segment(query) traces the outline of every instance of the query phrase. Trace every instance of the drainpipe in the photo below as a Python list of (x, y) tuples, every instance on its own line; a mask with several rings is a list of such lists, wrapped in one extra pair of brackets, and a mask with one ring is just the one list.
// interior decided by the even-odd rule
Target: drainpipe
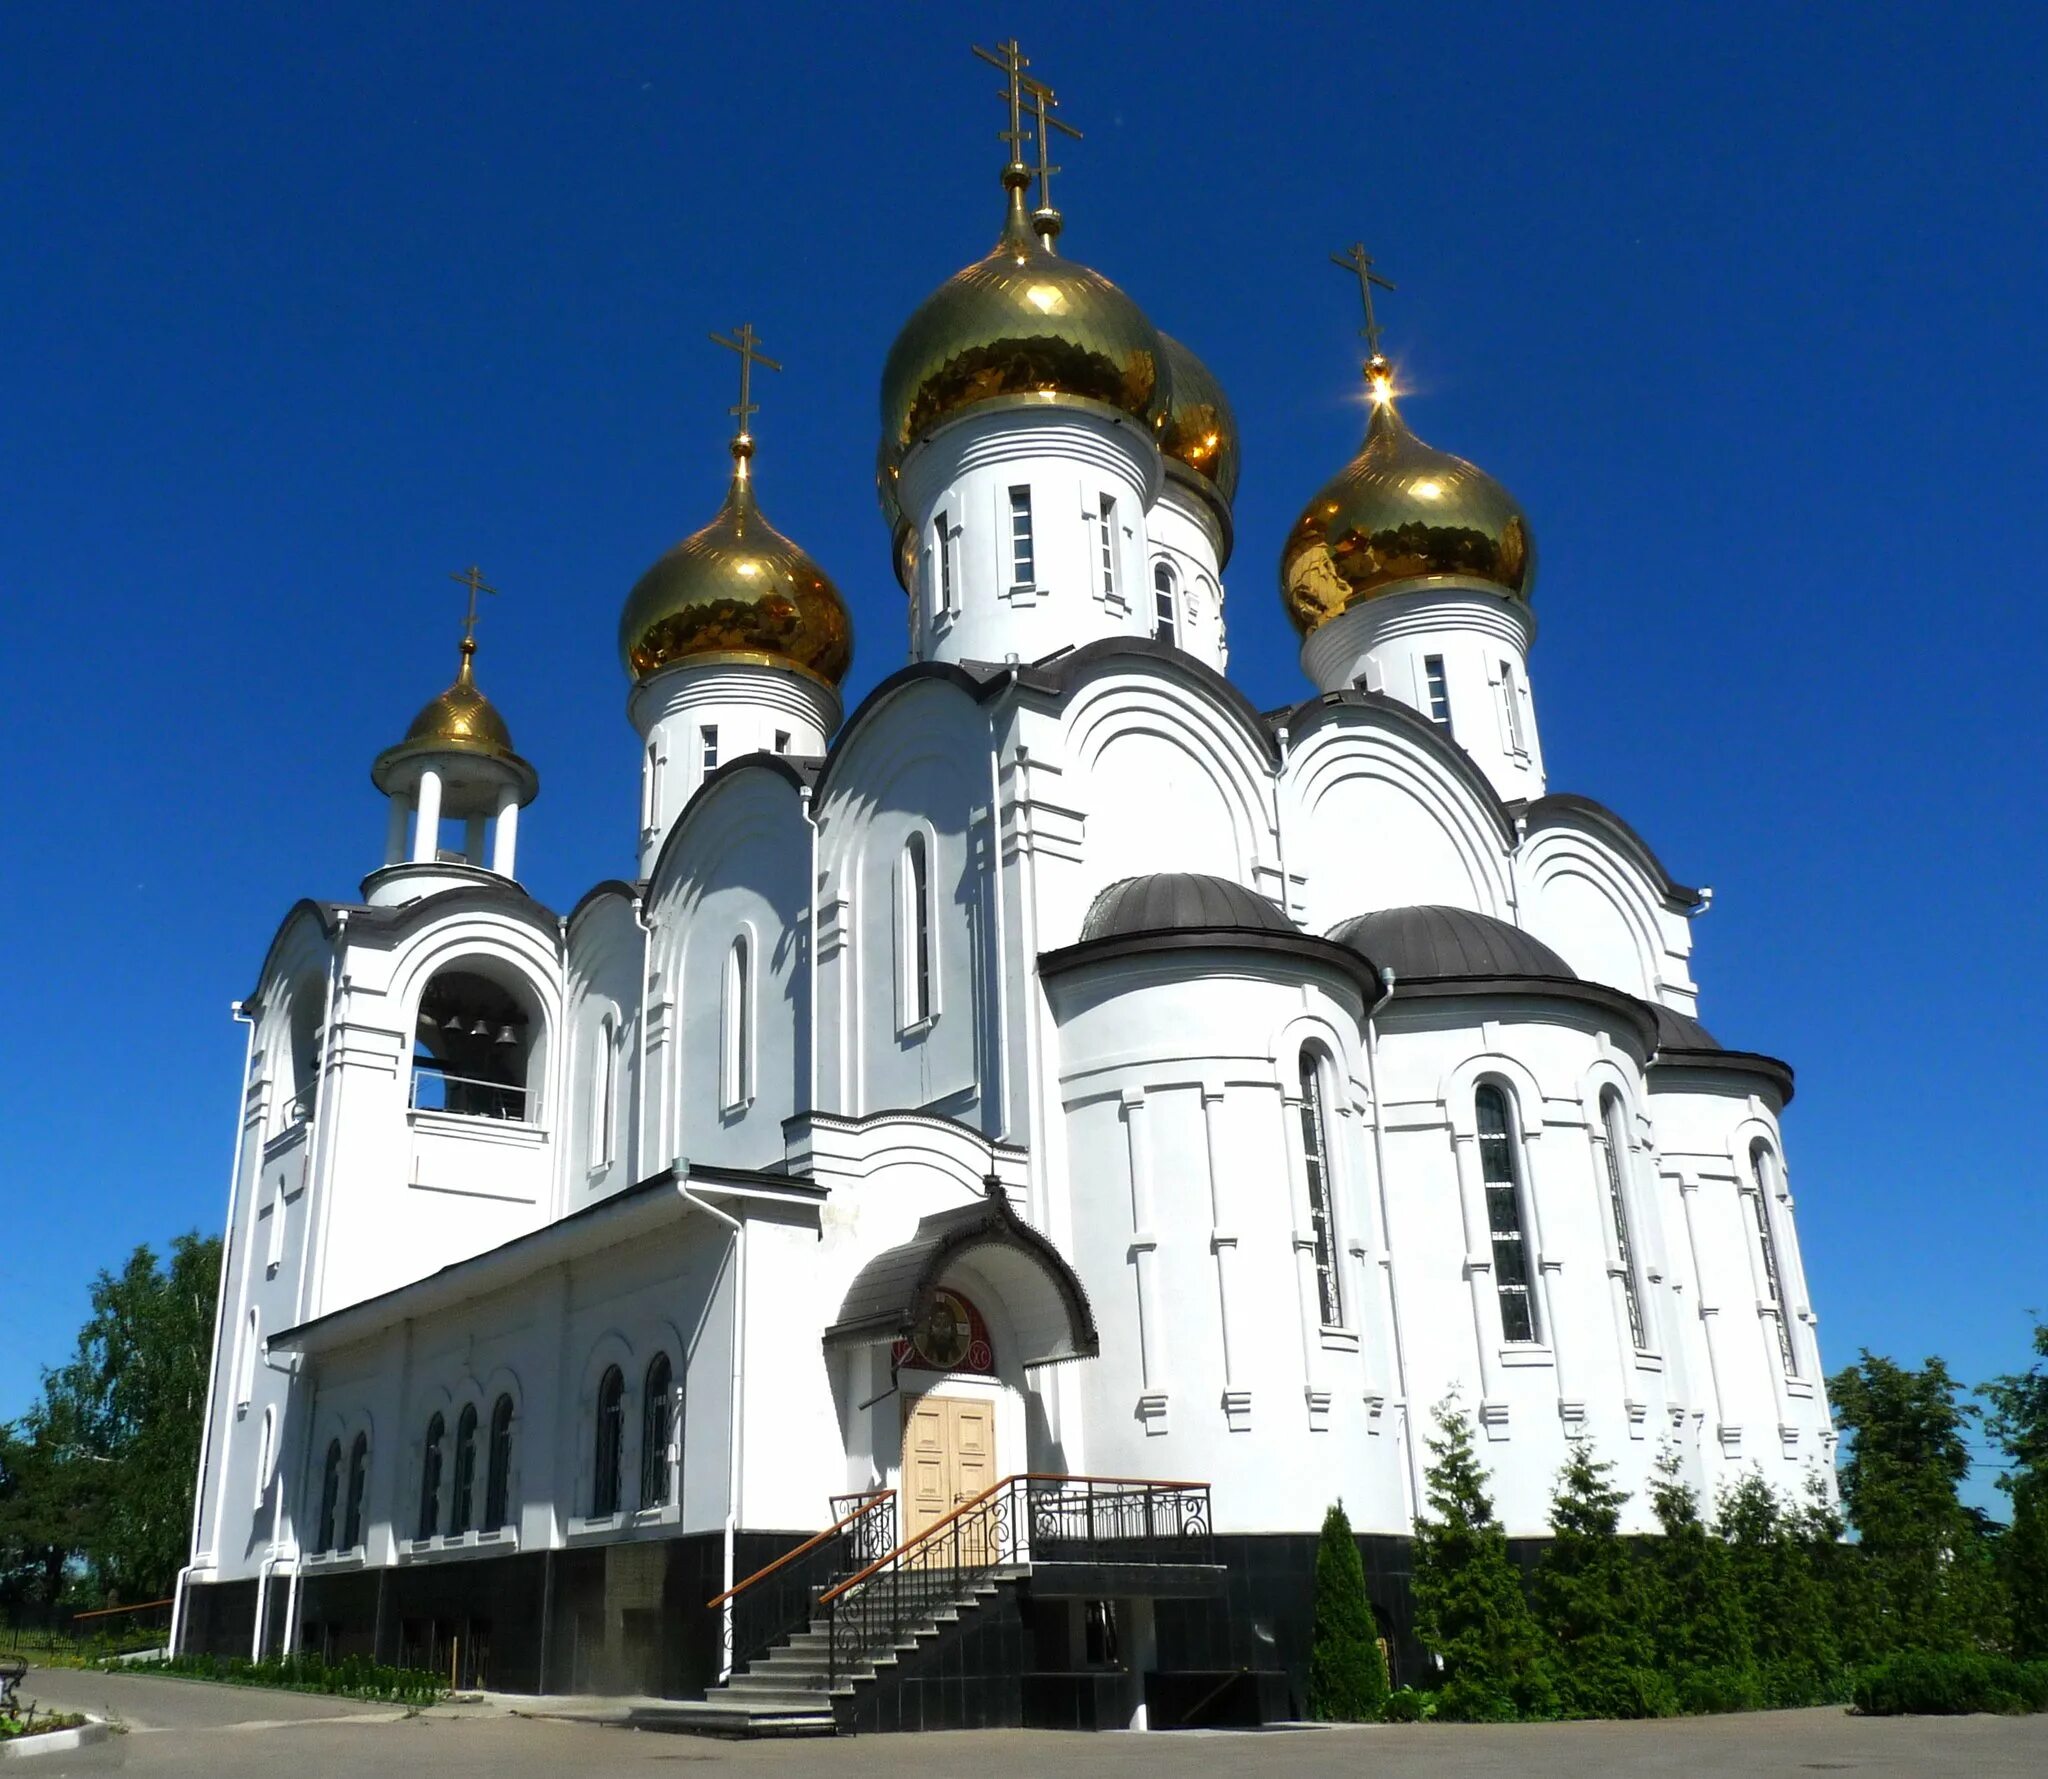
[[(209, 1361), (206, 1399), (207, 1409), (188, 1542), (188, 1556), (197, 1552), (212, 1451), (213, 1416), (230, 1261), (233, 1252), (245, 1136), (245, 1116), (238, 1126), (232, 1158), (226, 1221), (226, 1239), (217, 1291), (214, 1342)], [(168, 1640), (169, 1654), (178, 1655), (186, 1592), (194, 1565), (189, 1561), (179, 1569), (174, 1585), (172, 1617)], [(245, 1113), (256, 1021), (239, 999), (231, 1004), (231, 1017), (247, 1027), (243, 1080)]]
[(1406, 1366), (1406, 1340), (1394, 1273), (1383, 1128), (1385, 1111), (1377, 1075), (1377, 1016), (1393, 995), (1396, 978), (1393, 969), (1383, 966), (1378, 974), (1383, 992), (1367, 1011), (1365, 1024), (1368, 1083), (1373, 1103), (1373, 1140), (1389, 1313), (1392, 1326), (1397, 1387), (1401, 1397), (1405, 1462), (1402, 1474), (1409, 1525), (1414, 1526), (1422, 1492), (1414, 1423), (1414, 1409)]
[(721, 1682), (731, 1675), (733, 1643), (731, 1591), (735, 1583), (735, 1545), (742, 1479), (742, 1396), (744, 1377), (744, 1359), (746, 1284), (746, 1228), (744, 1222), (701, 1197), (688, 1185), (688, 1161), (679, 1155), (671, 1164), (671, 1175), (680, 1198), (694, 1208), (703, 1211), (733, 1231), (734, 1297), (734, 1324), (731, 1351), (728, 1499), (723, 1536), (723, 1590), (727, 1596), (723, 1608)]
[(809, 879), (807, 888), (808, 934), (807, 1080), (805, 1091), (809, 1109), (816, 1110), (819, 1106), (818, 1068), (819, 976), (818, 881), (819, 828), (813, 813), (813, 786), (799, 786), (799, 814), (809, 831)]

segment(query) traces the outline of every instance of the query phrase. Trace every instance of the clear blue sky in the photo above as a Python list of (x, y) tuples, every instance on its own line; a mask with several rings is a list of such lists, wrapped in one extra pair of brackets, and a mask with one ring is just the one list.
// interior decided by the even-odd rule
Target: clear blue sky
[(1228, 602), (1234, 676), (1263, 705), (1302, 690), (1273, 568), (1286, 524), (1359, 434), (1354, 296), (1326, 255), (1362, 236), (1400, 287), (1382, 311), (1419, 433), (1490, 468), (1531, 512), (1543, 554), (1533, 678), (1554, 784), (1617, 806), (1682, 878), (1716, 887), (1695, 955), (1710, 1026), (1799, 1067), (1787, 1137), (1826, 1357), (1942, 1352), (1967, 1379), (2023, 1364), (2030, 1307), (2044, 1308), (2042, 799), (2044, 447), (2048, 29), (2038, 8), (777, 7), (10, 7), (0, 19), (0, 694), (6, 765), (0, 873), (0, 1415), (19, 1412), (82, 1318), (93, 1270), (223, 1214), (243, 1039), (228, 1015), (296, 896), (349, 897), (383, 844), (368, 762), (452, 672), (460, 595), (445, 576), (475, 558), (504, 592), (486, 611), (479, 674), (544, 779), (520, 838), (528, 887), (557, 908), (630, 865), (638, 781), (614, 625), (636, 574), (719, 498), (733, 363), (703, 336), (749, 318), (789, 369), (761, 392), (762, 501), (848, 590), (858, 631), (854, 697), (903, 660), (904, 618), (871, 488), (879, 369), (896, 328), (931, 286), (988, 247), (999, 219), (996, 77), (966, 51), (1015, 29), (1087, 138), (1065, 152), (1066, 241), (1208, 359), (1237, 404), (1246, 460)]

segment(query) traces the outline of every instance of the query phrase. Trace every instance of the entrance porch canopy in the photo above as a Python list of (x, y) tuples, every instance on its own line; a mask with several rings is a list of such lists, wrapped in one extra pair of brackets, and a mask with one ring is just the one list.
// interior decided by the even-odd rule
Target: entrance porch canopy
[(1097, 1355), (1100, 1340), (1082, 1283), (1054, 1244), (1016, 1214), (1001, 1183), (991, 1175), (982, 1201), (922, 1218), (912, 1239), (871, 1259), (853, 1279), (836, 1320), (823, 1337), (828, 1350), (906, 1339), (930, 1315), (937, 1294), (957, 1265), (969, 1262), (999, 1293), (1022, 1365), (1033, 1367)]

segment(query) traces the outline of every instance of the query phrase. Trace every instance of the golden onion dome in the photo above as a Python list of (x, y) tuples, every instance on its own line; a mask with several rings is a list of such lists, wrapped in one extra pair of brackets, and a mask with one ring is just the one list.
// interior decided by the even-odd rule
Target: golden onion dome
[(1235, 498), (1240, 470), (1240, 440), (1236, 422), (1225, 392), (1206, 365), (1183, 343), (1163, 333), (1160, 337), (1169, 370), (1169, 395), (1158, 443), (1167, 459), (1181, 463), (1211, 485), (1227, 507)]
[(639, 679), (682, 661), (751, 663), (796, 669), (837, 688), (852, 659), (851, 621), (843, 598), (817, 562), (765, 519), (755, 502), (749, 467), (753, 443), (744, 434), (733, 442), (734, 473), (725, 499), (712, 521), (674, 546), (644, 573), (628, 597), (620, 622), (620, 648), (629, 672)]
[(880, 480), (882, 502), (893, 527), (899, 515), (893, 483), (897, 469), (911, 445), (942, 420), (983, 402), (1059, 397), (1098, 403), (1133, 417), (1155, 436), (1167, 405), (1168, 375), (1162, 338), (1135, 302), (1112, 282), (1081, 263), (1061, 256), (1035, 232), (1024, 208), (1021, 166), (1004, 174), (1011, 194), (1008, 221), (995, 249), (942, 284), (910, 317), (890, 350), (882, 378)]
[(388, 793), (407, 775), (401, 771), (409, 762), (431, 755), (464, 754), (503, 763), (526, 785), (538, 784), (532, 766), (517, 755), (507, 723), (493, 704), (475, 684), (472, 664), (476, 646), (473, 636), (463, 638), (457, 680), (418, 711), (400, 743), (379, 754), (372, 767), (373, 782)]
[(1391, 365), (1376, 355), (1367, 366), (1374, 406), (1362, 450), (1310, 502), (1288, 536), (1280, 566), (1281, 588), (1290, 618), (1304, 636), (1362, 600), (1433, 584), (1471, 585), (1527, 601), (1535, 575), (1534, 543), (1526, 517), (1501, 484), (1469, 462), (1426, 445), (1408, 430), (1393, 401)]

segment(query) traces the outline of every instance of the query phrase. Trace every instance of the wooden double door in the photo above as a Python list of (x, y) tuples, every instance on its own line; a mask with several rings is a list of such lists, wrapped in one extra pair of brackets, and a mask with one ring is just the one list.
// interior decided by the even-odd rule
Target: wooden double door
[(991, 1487), (998, 1479), (995, 1455), (995, 1403), (984, 1398), (960, 1398), (928, 1393), (905, 1401), (901, 1499), (905, 1518), (902, 1536), (907, 1541)]

